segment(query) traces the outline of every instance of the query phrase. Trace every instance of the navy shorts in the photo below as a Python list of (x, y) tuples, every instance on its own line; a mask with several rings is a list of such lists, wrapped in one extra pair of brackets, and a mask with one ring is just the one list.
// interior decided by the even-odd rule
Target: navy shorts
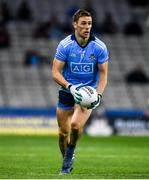
[(74, 109), (74, 106), (75, 102), (73, 97), (71, 93), (69, 92), (63, 91), (65, 90), (61, 90), (59, 91), (58, 108), (60, 108), (65, 110), (69, 110)]

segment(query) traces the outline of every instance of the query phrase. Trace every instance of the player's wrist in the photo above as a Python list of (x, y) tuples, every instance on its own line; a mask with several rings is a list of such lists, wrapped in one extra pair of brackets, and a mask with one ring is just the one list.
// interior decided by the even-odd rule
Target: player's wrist
[(71, 90), (70, 89), (72, 85), (73, 84), (68, 83), (66, 87), (67, 90)]
[(102, 94), (100, 93), (98, 93), (98, 95), (101, 99), (102, 98)]

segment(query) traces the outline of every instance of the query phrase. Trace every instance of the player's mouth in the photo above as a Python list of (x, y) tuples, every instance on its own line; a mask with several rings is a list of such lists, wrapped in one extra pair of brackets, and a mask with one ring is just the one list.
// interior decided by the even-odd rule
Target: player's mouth
[(83, 32), (85, 33), (83, 34), (88, 36), (90, 32), (86, 31), (87, 32)]

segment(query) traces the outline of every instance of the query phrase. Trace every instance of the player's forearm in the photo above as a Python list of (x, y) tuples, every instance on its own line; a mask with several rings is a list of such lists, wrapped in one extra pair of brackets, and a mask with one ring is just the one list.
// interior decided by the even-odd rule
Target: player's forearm
[(97, 88), (97, 92), (102, 95), (104, 92), (107, 85), (108, 75), (108, 60), (106, 63), (99, 65), (100, 74), (100, 78)]
[(107, 85), (107, 79), (103, 80), (100, 81), (98, 86), (97, 89), (98, 94), (102, 94), (101, 95), (103, 94), (105, 89)]
[(107, 71), (103, 70), (105, 71), (101, 71), (100, 74), (100, 78), (97, 88), (97, 92), (102, 95), (103, 94), (105, 89), (107, 85), (107, 81), (108, 77)]
[(67, 88), (68, 84), (69, 84), (64, 78), (60, 72), (54, 72), (52, 73), (53, 79), (56, 83), (57, 81), (57, 83), (65, 88)]
[(57, 82), (57, 83), (65, 88), (68, 86), (68, 83), (65, 79), (62, 74), (62, 70), (64, 66), (65, 63), (60, 61), (56, 59), (54, 59), (52, 69), (52, 74), (53, 80)]

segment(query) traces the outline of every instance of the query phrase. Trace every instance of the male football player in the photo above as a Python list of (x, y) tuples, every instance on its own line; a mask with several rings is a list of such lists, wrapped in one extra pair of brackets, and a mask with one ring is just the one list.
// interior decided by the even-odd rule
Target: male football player
[[(53, 79), (60, 85), (59, 96), (59, 100), (57, 108), (57, 118), (59, 129), (59, 145), (63, 158), (63, 162), (61, 170), (61, 173), (64, 174), (70, 173), (73, 167), (74, 155), (77, 142), (83, 130), (83, 128), (91, 113), (93, 109), (97, 108), (100, 104), (101, 98), (107, 84), (108, 70), (108, 51), (105, 44), (95, 36), (91, 34), (92, 22), (92, 18), (91, 13), (83, 9), (80, 9), (74, 14), (73, 19), (74, 34), (68, 36), (60, 42), (57, 48), (55, 56), (53, 63), (52, 71)], [(79, 104), (81, 100), (81, 95), (78, 91), (79, 87), (87, 85), (92, 86), (97, 90), (98, 94), (98, 101), (89, 109), (81, 107)]]

